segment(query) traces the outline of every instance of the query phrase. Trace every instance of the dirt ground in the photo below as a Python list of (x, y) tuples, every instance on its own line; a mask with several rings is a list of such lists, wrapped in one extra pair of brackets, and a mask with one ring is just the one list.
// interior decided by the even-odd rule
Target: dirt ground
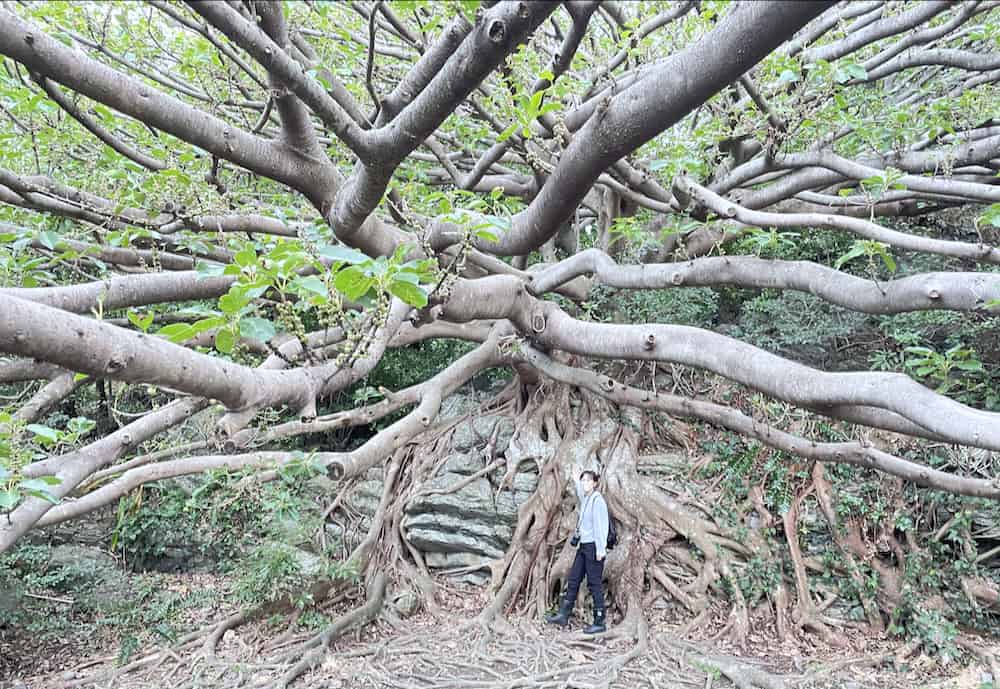
[[(608, 634), (591, 638), (582, 634), (583, 612), (578, 610), (568, 629), (553, 628), (536, 619), (517, 618), (502, 633), (487, 633), (474, 622), (488, 599), (483, 589), (441, 581), (440, 611), (418, 613), (404, 621), (391, 614), (335, 640), (316, 668), (302, 674), (290, 685), (315, 689), (467, 689), (533, 688), (714, 689), (743, 685), (765, 689), (994, 689), (990, 676), (970, 659), (960, 659), (943, 668), (938, 660), (918, 655), (901, 664), (893, 662), (900, 642), (855, 631), (847, 648), (833, 649), (808, 636), (794, 647), (776, 647), (769, 629), (754, 629), (747, 648), (737, 649), (711, 639), (723, 624), (723, 609), (694, 629), (684, 629), (685, 620), (669, 604), (648, 611), (646, 625), (627, 631), (615, 617)], [(60, 638), (39, 639), (29, 634), (11, 634), (0, 648), (0, 689), (142, 689), (160, 687), (223, 689), (279, 687), (320, 628), (306, 628), (282, 615), (245, 623), (222, 634), (213, 652), (204, 645), (208, 634), (183, 644), (183, 636), (170, 645), (152, 633), (126, 666), (118, 667), (122, 640), (111, 633), (76, 635), (70, 630)], [(226, 617), (226, 611), (214, 607), (185, 611), (186, 623), (191, 630)], [(333, 622), (351, 609), (346, 602), (323, 612)], [(213, 586), (217, 582), (179, 578), (173, 586)]]

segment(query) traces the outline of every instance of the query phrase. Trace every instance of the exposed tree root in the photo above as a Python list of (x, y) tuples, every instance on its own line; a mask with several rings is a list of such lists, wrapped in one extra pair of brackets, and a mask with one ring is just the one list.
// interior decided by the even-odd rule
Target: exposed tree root
[[(538, 465), (536, 490), (520, 505), (512, 541), (504, 557), (492, 562), (491, 597), (478, 615), (436, 630), (434, 663), (422, 658), (429, 648), (426, 634), (393, 637), (350, 654), (363, 661), (363, 673), (379, 686), (402, 689), (601, 687), (673, 677), (681, 685), (724, 678), (740, 689), (779, 689), (818, 684), (824, 672), (794, 677), (776, 675), (761, 666), (701, 648), (675, 637), (649, 636), (648, 613), (656, 599), (675, 601), (692, 617), (679, 633), (745, 647), (753, 629), (770, 624), (779, 640), (797, 647), (813, 634), (830, 647), (844, 647), (848, 630), (860, 623), (836, 618), (830, 607), (837, 597), (812, 575), (822, 569), (799, 542), (804, 510), (815, 504), (842, 559), (833, 569), (862, 589), (863, 564), (878, 573), (881, 586), (876, 597), (859, 596), (869, 632), (879, 634), (901, 596), (904, 558), (920, 546), (911, 538), (900, 544), (890, 530), (874, 534), (857, 520), (842, 520), (836, 509), (835, 490), (819, 461), (800, 465), (787, 508), (779, 519), (767, 508), (763, 485), (749, 486), (736, 527), (713, 518), (711, 493), (690, 500), (680, 491), (669, 492), (639, 473), (641, 450), (664, 442), (653, 424), (636, 411), (622, 412), (589, 390), (545, 381), (529, 387), (516, 380), (479, 413), (511, 416), (515, 430), (503, 456), (496, 456), (497, 426), (480, 437), (483, 468), (447, 486), (431, 485), (452, 453), (452, 435), (465, 417), (435, 425), (392, 453), (384, 466), (382, 495), (364, 536), (347, 557), (367, 584), (367, 597), (318, 634), (293, 637), (290, 629), (235, 666), (216, 654), (225, 633), (268, 612), (292, 610), (288, 605), (238, 613), (100, 678), (112, 682), (126, 674), (173, 664), (171, 677), (188, 664), (193, 677), (226, 676), (226, 686), (247, 686), (254, 672), (283, 689), (323, 664), (346, 631), (381, 622), (402, 627), (395, 606), (384, 601), (411, 594), (432, 616), (441, 614), (441, 591), (422, 555), (408, 540), (402, 522), (410, 501), (459, 491), (472, 481), (488, 476), (498, 492), (511, 489), (512, 478), (526, 461)], [(570, 478), (582, 466), (600, 470), (602, 491), (618, 524), (619, 543), (606, 560), (610, 632), (597, 638), (537, 629), (538, 620), (555, 602), (575, 554), (567, 539), (575, 524), (576, 500)], [(778, 563), (776, 580), (750, 600), (739, 580), (760, 562)], [(357, 598), (358, 589), (345, 581), (322, 581), (310, 590), (317, 603)], [(990, 583), (970, 578), (963, 587), (969, 600), (988, 608), (1000, 598)], [(995, 670), (998, 657), (971, 636), (961, 636), (956, 643)], [(334, 519), (360, 481), (349, 480), (341, 488), (323, 515)], [(200, 640), (201, 651), (186, 659)]]
[(302, 656), (281, 679), (280, 686), (285, 689), (300, 675), (317, 667), (322, 661), (331, 642), (353, 628), (370, 623), (380, 612), (385, 598), (386, 580), (384, 573), (377, 573), (369, 587), (367, 601), (361, 606), (342, 616), (321, 632), (310, 639), (291, 655), (302, 654)]

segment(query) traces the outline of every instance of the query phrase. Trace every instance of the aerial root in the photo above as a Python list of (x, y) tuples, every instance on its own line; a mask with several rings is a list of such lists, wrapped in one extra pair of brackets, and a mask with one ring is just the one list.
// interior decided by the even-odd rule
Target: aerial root
[[(219, 640), (226, 631), (237, 627), (251, 618), (251, 614), (240, 612), (191, 632), (179, 638), (172, 646), (159, 648), (135, 660), (97, 676), (88, 676), (64, 682), (61, 687), (66, 689), (92, 683), (96, 684), (105, 683), (111, 684), (115, 680), (130, 673), (160, 666), (169, 659), (174, 659), (180, 667), (186, 662), (181, 659), (183, 654), (193, 648), (196, 642), (205, 637), (201, 655), (213, 655)], [(94, 664), (90, 661), (76, 669), (80, 670)], [(100, 661), (113, 660), (113, 656)]]
[(992, 677), (996, 678), (1000, 677), (1000, 647), (996, 646), (990, 648), (982, 644), (981, 640), (970, 635), (963, 635), (956, 637), (955, 642), (957, 646), (970, 653), (981, 660), (989, 669)]
[(343, 615), (321, 632), (307, 641), (298, 649), (282, 658), (285, 663), (298, 655), (302, 656), (281, 679), (280, 686), (285, 689), (300, 675), (313, 669), (321, 664), (331, 642), (348, 631), (361, 627), (373, 621), (381, 612), (385, 597), (386, 587), (386, 575), (379, 571), (369, 585), (366, 603)]

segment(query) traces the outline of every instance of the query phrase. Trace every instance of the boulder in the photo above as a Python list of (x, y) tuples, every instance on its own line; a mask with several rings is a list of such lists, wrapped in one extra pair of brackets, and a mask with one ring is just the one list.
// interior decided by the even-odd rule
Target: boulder
[[(428, 566), (435, 569), (479, 568), (503, 556), (513, 536), (519, 506), (533, 494), (538, 482), (537, 466), (534, 461), (522, 461), (510, 485), (497, 493), (497, 486), (507, 470), (502, 466), (451, 493), (433, 493), (451, 488), (483, 470), (489, 461), (482, 450), (496, 433), (495, 455), (500, 457), (508, 450), (515, 428), (513, 420), (505, 415), (474, 416), (481, 402), (474, 394), (451, 396), (444, 404), (439, 419), (446, 420), (472, 414), (456, 426), (452, 434), (451, 454), (444, 461), (439, 475), (427, 483), (424, 492), (407, 503), (402, 525), (407, 541), (423, 553)], [(370, 517), (374, 514), (382, 497), (384, 469), (378, 467), (370, 470), (345, 500), (348, 510)], [(344, 534), (343, 526), (332, 523), (325, 526), (328, 544), (345, 542), (348, 547), (356, 545), (364, 535), (363, 529)], [(479, 584), (490, 576), (481, 570), (465, 573), (465, 580)]]
[(69, 594), (85, 607), (102, 610), (107, 610), (128, 603), (132, 597), (129, 579), (112, 556), (95, 546), (67, 545), (54, 546), (51, 550), (47, 567), (50, 571), (57, 568), (60, 572), (58, 590)]
[(214, 569), (218, 553), (211, 552), (206, 555), (205, 550), (212, 550), (206, 543), (199, 540), (183, 543), (179, 542), (164, 546), (156, 555), (148, 555), (139, 562), (131, 563), (133, 567), (141, 570), (168, 573), (195, 572), (202, 571), (208, 572)]
[(323, 575), (326, 569), (326, 562), (324, 558), (315, 554), (279, 541), (265, 541), (261, 547), (272, 551), (290, 555), (292, 559), (296, 564), (303, 577), (310, 578), (317, 578)]
[(443, 467), (444, 472), (462, 475), (472, 475), (482, 470), (485, 466), (485, 461), (483, 456), (479, 452), (471, 451), (473, 452), (458, 453), (448, 457)]
[(460, 582), (480, 586), (488, 582), (491, 577), (487, 566), (494, 558), (487, 557), (465, 552), (445, 553), (430, 552), (425, 554), (425, 560), (429, 568), (445, 570), (458, 570), (468, 568), (478, 568), (471, 571), (464, 572), (456, 578)]
[(496, 430), (497, 438), (494, 450), (498, 455), (505, 452), (514, 433), (514, 421), (508, 416), (489, 415), (485, 416), (473, 417), (469, 422), (460, 424), (454, 431), (452, 437), (452, 446), (455, 451), (464, 452), (474, 449), (479, 449), (485, 446)]
[(473, 394), (460, 394), (452, 395), (445, 399), (442, 403), (436, 419), (437, 422), (442, 422), (454, 419), (472, 413), (478, 409), (480, 405), (480, 400)]
[(426, 512), (404, 516), (403, 525), (407, 539), (413, 546), (426, 553), (471, 553), (493, 558), (501, 558), (513, 534), (512, 527), (497, 520), (492, 523), (482, 520), (471, 520), (459, 515), (455, 515), (439, 512)]
[(376, 512), (382, 496), (383, 488), (383, 471), (381, 466), (368, 471), (364, 480), (360, 482), (345, 500), (346, 506), (355, 511), (365, 515), (370, 516)]
[(73, 519), (50, 526), (30, 531), (28, 535), (30, 542), (37, 544), (74, 544), (92, 546), (99, 546), (107, 544), (110, 534), (114, 531), (117, 519), (117, 505), (113, 504), (95, 510), (87, 515), (86, 519)]
[(275, 516), (269, 523), (269, 531), (276, 539), (293, 546), (306, 546), (311, 543), (315, 522), (300, 519), (293, 516)]

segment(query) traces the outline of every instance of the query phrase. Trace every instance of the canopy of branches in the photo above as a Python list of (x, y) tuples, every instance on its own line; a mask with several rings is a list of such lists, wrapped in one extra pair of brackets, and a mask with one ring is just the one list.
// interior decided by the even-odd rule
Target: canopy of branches
[[(850, 311), (883, 315), (943, 309), (982, 319), (1000, 309), (1000, 177), (1000, 9), (997, 2), (476, 2), (151, 2), (146, 3), (6, 2), (0, 10), (0, 384), (38, 381), (0, 419), (0, 551), (33, 527), (80, 516), (148, 481), (217, 468), (268, 467), (294, 460), (281, 441), (327, 424), (366, 425), (399, 410), (411, 410), (355, 450), (315, 455), (335, 476), (352, 477), (379, 463), (433, 422), (443, 399), (482, 369), (514, 366), (523, 377), (578, 385), (612, 401), (705, 420), (815, 460), (856, 463), (953, 492), (996, 498), (1000, 489), (992, 479), (931, 469), (862, 442), (827, 443), (763, 427), (735, 409), (628, 386), (587, 369), (588, 358), (694, 366), (804, 410), (908, 435), (1000, 451), (1000, 419), (981, 398), (958, 399), (954, 382), (964, 375), (988, 382), (982, 362), (964, 349), (918, 351), (911, 371), (819, 371), (714, 331), (668, 322), (637, 322), (583, 308), (594, 289), (667, 290), (726, 287), (800, 291)], [(480, 343), (430, 378), (330, 420), (321, 415), (324, 400), (364, 379), (391, 349), (441, 337)], [(148, 395), (140, 415), (109, 426), (81, 418), (61, 429), (37, 423), (52, 406), (103, 380), (136, 385)], [(143, 445), (211, 404), (219, 406), (217, 442), (154, 457)], [(973, 209), (954, 233), (901, 219), (965, 205)], [(897, 271), (902, 256), (934, 256), (935, 272)], [(819, 237), (833, 237), (824, 256), (796, 254), (796, 244)], [(283, 423), (254, 430), (254, 415), (270, 409)]]

